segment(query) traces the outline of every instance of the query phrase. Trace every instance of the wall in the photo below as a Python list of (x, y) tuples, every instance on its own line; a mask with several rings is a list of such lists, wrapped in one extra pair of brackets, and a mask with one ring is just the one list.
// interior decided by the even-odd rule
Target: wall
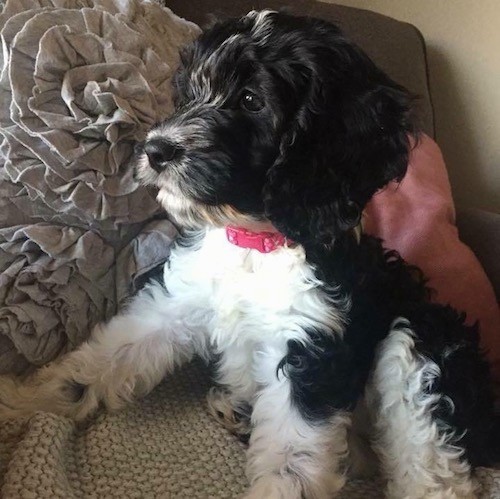
[(430, 83), (435, 111), (437, 140), (443, 151), (449, 172), (455, 199), (458, 205), (482, 207), (500, 213), (500, 0), (325, 0), (334, 3), (372, 10), (415, 25), (422, 33), (426, 41), (430, 71)]

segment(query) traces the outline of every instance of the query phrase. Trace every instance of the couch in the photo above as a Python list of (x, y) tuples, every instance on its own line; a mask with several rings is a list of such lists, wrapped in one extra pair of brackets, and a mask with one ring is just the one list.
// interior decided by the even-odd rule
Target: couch
[[(77, 423), (49, 413), (38, 413), (26, 420), (12, 421), (0, 427), (0, 490), (3, 498), (137, 497), (188, 498), (235, 498), (248, 486), (244, 474), (245, 446), (216, 423), (207, 412), (204, 399), (210, 384), (210, 369), (198, 362), (193, 362), (165, 381), (148, 396), (127, 410), (116, 414), (101, 413), (85, 423)], [(429, 88), (424, 39), (415, 27), (371, 12), (307, 0), (294, 0), (289, 2), (292, 12), (320, 17), (336, 22), (391, 76), (419, 96), (418, 113), (421, 127), (429, 136), (434, 136), (431, 92)], [(477, 253), (500, 298), (500, 215), (469, 209), (459, 211), (458, 224), (462, 239)], [(238, 15), (253, 9), (269, 8), (278, 9), (288, 4), (280, 0), (165, 0), (166, 5), (179, 15), (202, 25), (207, 21), (207, 14)], [(351, 480), (340, 497), (365, 499), (383, 496), (381, 480), (376, 478)], [(483, 497), (500, 497), (500, 471), (479, 469), (477, 473)]]

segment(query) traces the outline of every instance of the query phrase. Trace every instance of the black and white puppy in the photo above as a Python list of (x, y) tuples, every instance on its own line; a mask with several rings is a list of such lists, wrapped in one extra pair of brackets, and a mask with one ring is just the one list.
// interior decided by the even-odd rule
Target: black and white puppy
[[(470, 473), (473, 466), (488, 464), (500, 456), (498, 424), (494, 414), (489, 368), (479, 350), (477, 329), (464, 326), (463, 317), (450, 308), (431, 304), (422, 275), (393, 252), (384, 251), (379, 241), (356, 232), (364, 205), (377, 190), (405, 174), (411, 140), (416, 135), (411, 118), (411, 100), (406, 91), (386, 76), (331, 23), (263, 10), (216, 24), (185, 51), (178, 81), (177, 113), (151, 130), (138, 160), (138, 176), (146, 184), (158, 187), (158, 199), (179, 226), (199, 231), (177, 242), (160, 282), (151, 282), (133, 299), (125, 311), (94, 331), (89, 342), (22, 384), (5, 378), (0, 385), (0, 414), (5, 418), (44, 409), (83, 419), (102, 404), (113, 409), (149, 391), (177, 366), (196, 356), (217, 356), (217, 380), (225, 389), (211, 395), (212, 407), (240, 432), (247, 432), (245, 415), (249, 417), (248, 477), (251, 485), (246, 498), (332, 498), (343, 486), (348, 452), (347, 435), (356, 403), (364, 396), (375, 428), (372, 441), (387, 480), (387, 495), (396, 498), (471, 498), (475, 493)], [(226, 226), (268, 231), (279, 247), (267, 253), (233, 244), (226, 238)]]

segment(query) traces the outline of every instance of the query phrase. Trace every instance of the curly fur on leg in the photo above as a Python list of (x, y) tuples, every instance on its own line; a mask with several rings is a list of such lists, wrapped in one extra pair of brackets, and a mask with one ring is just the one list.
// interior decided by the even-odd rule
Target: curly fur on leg
[(23, 381), (5, 376), (0, 379), (0, 418), (3, 419), (27, 415), (39, 410), (57, 413), (80, 420), (95, 412), (101, 404), (111, 410), (119, 409), (136, 397), (145, 395), (160, 382), (162, 378), (176, 366), (191, 359), (194, 353), (205, 354), (205, 338), (198, 330), (194, 333), (179, 322), (172, 328), (180, 308), (166, 293), (160, 285), (152, 285), (136, 296), (124, 314), (116, 316), (107, 324), (98, 325), (93, 331), (89, 340), (60, 360), (35, 372), (33, 376)]
[(429, 387), (436, 382), (440, 375), (438, 366), (415, 351), (414, 335), (407, 322), (401, 321), (396, 324), (387, 338), (381, 344), (369, 394), (370, 404), (374, 412), (375, 426), (375, 448), (382, 462), (383, 471), (388, 478), (387, 493), (389, 498), (398, 499), (403, 497), (411, 499), (471, 499), (475, 497), (475, 490), (470, 474), (470, 466), (463, 457), (464, 449), (454, 444), (455, 436), (452, 430), (442, 426), (434, 414), (440, 395), (429, 393)]

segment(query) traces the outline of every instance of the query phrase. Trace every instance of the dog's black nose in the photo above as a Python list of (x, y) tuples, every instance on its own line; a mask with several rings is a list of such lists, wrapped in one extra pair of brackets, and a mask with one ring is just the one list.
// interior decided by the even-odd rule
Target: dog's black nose
[(144, 144), (144, 150), (148, 157), (150, 165), (153, 169), (159, 173), (165, 169), (170, 161), (180, 154), (181, 149), (165, 139), (159, 138), (155, 138), (148, 141)]

